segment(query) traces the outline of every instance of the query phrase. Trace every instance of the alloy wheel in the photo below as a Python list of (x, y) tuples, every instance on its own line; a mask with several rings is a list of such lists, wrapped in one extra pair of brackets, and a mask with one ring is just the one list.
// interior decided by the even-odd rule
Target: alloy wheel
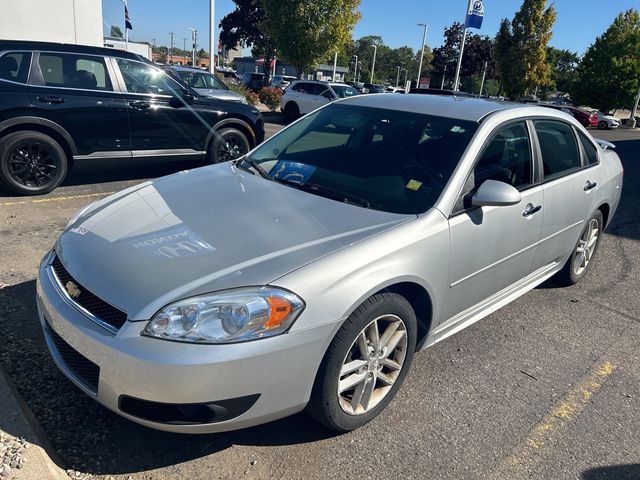
[(35, 141), (27, 141), (16, 146), (10, 153), (7, 164), (9, 173), (14, 180), (22, 185), (29, 187), (41, 187), (48, 184), (53, 181), (58, 168), (56, 156), (49, 146), (41, 142)]
[(338, 400), (343, 411), (350, 415), (361, 415), (370, 411), (378, 405), (387, 395), (400, 374), (406, 357), (407, 349), (407, 330), (404, 322), (399, 316), (389, 314), (378, 317), (367, 325), (358, 335), (344, 358), (338, 381)]
[(236, 159), (245, 154), (247, 151), (244, 140), (233, 134), (224, 137), (218, 146), (217, 157), (219, 162), (224, 162)]
[(599, 223), (596, 218), (592, 218), (583, 233), (577, 244), (575, 254), (573, 266), (576, 275), (581, 275), (586, 269), (595, 251), (599, 236)]

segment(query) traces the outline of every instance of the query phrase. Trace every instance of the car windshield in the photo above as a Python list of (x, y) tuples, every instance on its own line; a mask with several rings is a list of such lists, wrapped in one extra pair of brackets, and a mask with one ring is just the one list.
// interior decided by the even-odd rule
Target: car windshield
[(339, 98), (344, 98), (354, 96), (360, 94), (357, 90), (352, 87), (345, 85), (332, 85), (331, 87)]
[(207, 88), (228, 90), (228, 87), (216, 77), (210, 73), (195, 71), (179, 71), (178, 74), (182, 81), (192, 88)]
[(439, 197), (477, 128), (478, 123), (409, 112), (339, 104), (333, 104), (305, 117), (261, 145), (239, 165), (251, 165), (252, 170), (272, 180), (335, 200), (393, 213), (418, 214), (430, 209)]

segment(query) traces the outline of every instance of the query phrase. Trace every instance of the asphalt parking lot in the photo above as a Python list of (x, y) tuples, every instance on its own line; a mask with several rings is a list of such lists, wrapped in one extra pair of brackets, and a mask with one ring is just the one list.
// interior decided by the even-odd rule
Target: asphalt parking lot
[[(303, 414), (238, 432), (198, 436), (183, 436), (150, 430), (120, 418), (89, 399), (58, 372), (45, 349), (35, 309), (35, 274), (40, 260), (77, 209), (112, 192), (148, 179), (200, 164), (140, 164), (127, 166), (76, 167), (62, 187), (43, 197), (17, 199), (0, 190), (0, 359), (49, 437), (63, 467), (101, 478), (166, 479), (279, 478), (554, 479), (640, 479), (640, 295), (640, 131), (592, 132), (616, 144), (626, 172), (622, 203), (601, 245), (591, 271), (580, 285), (559, 289), (552, 280), (458, 334), (417, 355), (404, 387), (383, 415), (360, 430), (339, 436), (325, 429)], [(269, 124), (268, 135), (281, 127)]]

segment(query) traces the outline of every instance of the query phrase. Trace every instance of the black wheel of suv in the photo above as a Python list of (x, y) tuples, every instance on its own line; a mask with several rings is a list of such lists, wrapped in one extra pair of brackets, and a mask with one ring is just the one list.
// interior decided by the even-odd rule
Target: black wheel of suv
[(35, 131), (22, 131), (9, 134), (0, 139), (0, 180), (11, 192), (22, 195), (36, 195), (48, 193), (57, 187), (65, 178), (68, 167), (67, 157), (62, 147), (52, 138), (45, 134)]
[(579, 282), (587, 273), (591, 265), (598, 248), (604, 227), (603, 220), (603, 216), (601, 210), (596, 210), (587, 223), (571, 255), (562, 269), (558, 274), (558, 280), (564, 285), (573, 285)]
[(243, 132), (234, 128), (225, 128), (216, 131), (210, 148), (209, 157), (211, 163), (219, 163), (233, 160), (240, 157), (248, 152), (251, 147), (249, 141)]
[(292, 102), (288, 102), (285, 106), (284, 112), (287, 119), (291, 121), (295, 120), (296, 119), (300, 116), (300, 112), (299, 108), (296, 103)]
[(356, 429), (372, 420), (381, 413), (391, 401), (401, 386), (410, 367), (415, 349), (417, 324), (414, 311), (405, 298), (396, 294), (385, 293), (375, 295), (363, 303), (343, 324), (332, 341), (323, 359), (316, 378), (307, 410), (317, 420), (332, 430), (344, 432)]

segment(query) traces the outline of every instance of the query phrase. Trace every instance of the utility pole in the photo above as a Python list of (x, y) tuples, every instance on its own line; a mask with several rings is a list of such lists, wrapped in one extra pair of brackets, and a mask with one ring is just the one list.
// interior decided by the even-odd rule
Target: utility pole
[(335, 82), (336, 80), (336, 76), (337, 60), (337, 56), (338, 52), (336, 51), (334, 55), (334, 60), (332, 77), (332, 81)]
[(186, 64), (186, 37), (183, 37), (183, 50), (182, 59), (184, 63), (185, 66)]
[(485, 80), (488, 62), (486, 61), (485, 61), (482, 79), (480, 88), (479, 97), (481, 97)]
[(399, 82), (400, 70), (401, 69), (400, 65), (397, 66), (397, 70), (396, 87), (398, 87), (399, 86)]
[(209, 0), (209, 8), (210, 26), (209, 31), (210, 39), (209, 37), (210, 45), (210, 52), (209, 71), (213, 74), (215, 74), (215, 51), (216, 53), (215, 44), (215, 0)]
[(444, 68), (442, 79), (441, 90), (444, 89), (445, 80), (446, 74), (446, 65)]
[(372, 64), (371, 74), (370, 83), (372, 83), (373, 85), (375, 65), (377, 51), (377, 47), (376, 45), (372, 45), (373, 49), (374, 47), (374, 52)]
[(174, 33), (172, 32), (169, 33), (171, 39), (170, 44), (169, 59), (169, 63), (172, 64), (173, 62), (173, 58), (174, 40)]
[(197, 35), (197, 30), (193, 28), (188, 28), (192, 33), (192, 66), (196, 67), (196, 55)]
[(418, 88), (420, 88), (420, 79), (421, 77), (423, 60), (425, 44), (426, 44), (426, 38), (428, 29), (428, 25), (419, 23), (418, 26), (420, 26), (424, 27), (423, 37), (422, 44), (420, 60), (419, 66), (418, 75), (416, 86)]
[(355, 61), (354, 78), (354, 82), (357, 82), (357, 78), (358, 62), (358, 55), (352, 55), (352, 58), (355, 57)]

